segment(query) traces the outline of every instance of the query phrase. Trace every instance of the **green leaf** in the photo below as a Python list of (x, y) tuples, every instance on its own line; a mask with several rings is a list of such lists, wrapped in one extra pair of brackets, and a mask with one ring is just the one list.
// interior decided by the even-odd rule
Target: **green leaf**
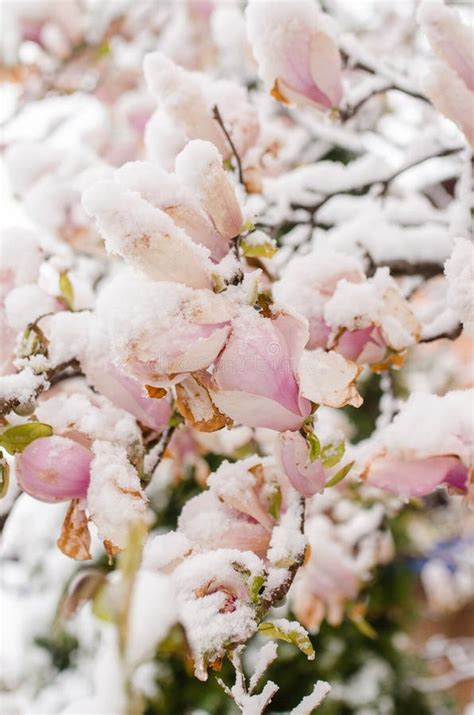
[(354, 618), (353, 617), (352, 621), (355, 626), (359, 631), (363, 635), (373, 640), (377, 639), (378, 635), (374, 628), (362, 617)]
[[(297, 646), (310, 660), (314, 659), (315, 655), (314, 649), (307, 633), (302, 631), (302, 627), (298, 623), (298, 628), (292, 629), (283, 628), (277, 624), (270, 622), (263, 622), (258, 627), (258, 631), (264, 636), (281, 640), (291, 643)], [(288, 626), (291, 626), (291, 622), (287, 622)]]
[(323, 467), (330, 468), (334, 466), (339, 463), (343, 456), (345, 452), (345, 444), (344, 439), (338, 443), (334, 444), (329, 444), (324, 447), (321, 452), (321, 458)]
[(265, 582), (265, 578), (262, 574), (254, 577), (249, 586), (249, 594), (250, 598), (253, 603), (258, 603), (260, 599), (260, 593), (263, 586)]
[(321, 453), (321, 444), (318, 437), (314, 432), (311, 432), (306, 435), (306, 439), (308, 443), (309, 447), (309, 456), (311, 463), (317, 460)]
[(4, 455), (0, 451), (0, 498), (3, 498), (6, 494), (8, 490), (9, 482), (9, 473), (10, 471), (9, 466), (5, 459)]
[(269, 502), (269, 506), (268, 510), (271, 516), (276, 520), (278, 520), (280, 515), (282, 500), (282, 494), (280, 488), (277, 486), (271, 494)]
[(343, 480), (353, 466), (355, 462), (353, 461), (344, 466), (326, 483), (325, 488), (329, 488), (334, 486)]
[(253, 257), (258, 258), (272, 258), (275, 254), (277, 250), (276, 244), (270, 238), (268, 241), (260, 243), (254, 243), (250, 240), (243, 239), (240, 244), (244, 256), (251, 258)]
[(74, 310), (74, 290), (72, 284), (66, 271), (62, 271), (59, 275), (59, 287), (62, 298), (67, 308), (72, 311)]
[(19, 425), (6, 429), (0, 436), (0, 446), (4, 448), (8, 453), (13, 454), (23, 451), (30, 443), (39, 438), (51, 436), (53, 434), (53, 430), (51, 426), (43, 423), (35, 422), (31, 422), (25, 424)]

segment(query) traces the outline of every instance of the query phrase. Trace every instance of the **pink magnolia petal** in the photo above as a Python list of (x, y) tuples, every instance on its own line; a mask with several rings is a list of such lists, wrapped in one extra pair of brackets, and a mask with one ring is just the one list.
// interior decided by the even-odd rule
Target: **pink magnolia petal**
[(70, 439), (59, 436), (53, 436), (36, 439), (16, 458), (16, 473), (19, 485), (27, 493), (39, 500), (47, 502), (58, 502), (76, 498), (85, 498), (90, 480), (90, 466), (92, 459), (92, 453), (84, 447)]
[(310, 46), (310, 64), (312, 76), (321, 93), (326, 97), (329, 103), (324, 105), (330, 107), (338, 107), (341, 103), (343, 91), (342, 88), (342, 66), (340, 53), (334, 40), (327, 34), (323, 32), (317, 32), (312, 36)]
[(319, 316), (314, 316), (309, 319), (309, 323), (310, 337), (307, 345), (308, 349), (327, 348), (330, 335), (332, 330), (330, 326), (325, 322), (323, 317)]
[[(214, 375), (215, 384), (220, 390), (228, 392), (240, 392), (274, 401), (287, 412), (300, 416), (299, 389), (294, 374), (293, 351), (285, 336), (289, 330), (288, 324), (283, 332), (278, 329), (278, 322), (261, 317), (253, 309), (243, 310), (233, 323), (233, 329), (224, 351), (219, 358)], [(303, 410), (308, 406), (304, 402)], [(296, 331), (291, 334), (296, 337)], [(307, 337), (307, 323), (305, 336)]]
[(466, 467), (456, 456), (436, 456), (423, 459), (408, 459), (410, 460), (384, 458), (376, 460), (369, 468), (367, 475), (367, 483), (390, 492), (404, 496), (420, 497), (429, 494), (442, 484), (448, 485), (462, 491), (466, 490), (468, 471)]
[(227, 415), (237, 423), (250, 427), (262, 427), (279, 431), (299, 429), (304, 421), (311, 411), (310, 401), (305, 400), (302, 404), (304, 411), (292, 412), (274, 400), (247, 392), (219, 390), (211, 392), (212, 400), (221, 412)]
[(109, 372), (104, 372), (99, 375), (95, 375), (94, 386), (100, 393), (109, 399), (117, 406), (132, 414), (138, 421), (152, 429), (160, 431), (167, 425), (171, 412), (170, 402), (165, 398), (159, 399), (149, 398), (142, 384), (111, 364)]
[(338, 340), (335, 351), (349, 360), (370, 364), (382, 361), (385, 356), (387, 348), (386, 344), (378, 328), (373, 326), (350, 331), (346, 330)]
[(302, 435), (297, 432), (285, 431), (278, 436), (276, 448), (276, 457), (281, 467), (282, 471), (286, 474), (294, 488), (301, 494), (306, 497), (310, 497), (324, 488), (326, 477), (324, 469), (319, 460), (311, 462), (309, 458), (309, 450), (306, 442)]

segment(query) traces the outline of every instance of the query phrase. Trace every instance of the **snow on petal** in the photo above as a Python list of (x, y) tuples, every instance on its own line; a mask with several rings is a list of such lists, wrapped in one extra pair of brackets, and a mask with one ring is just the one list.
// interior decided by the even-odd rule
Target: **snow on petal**
[(362, 367), (348, 360), (334, 351), (326, 352), (321, 349), (313, 351), (305, 351), (298, 368), (301, 393), (304, 397), (318, 404), (322, 404), (331, 407), (341, 407), (348, 404), (358, 408), (363, 401), (356, 387), (356, 381), (362, 371)]
[(242, 228), (243, 220), (241, 209), (232, 184), (222, 165), (222, 158), (217, 149), (212, 143), (200, 140), (196, 140), (189, 143), (176, 158), (176, 174), (197, 196), (201, 205), (207, 213), (216, 229), (227, 241), (238, 236)]
[(207, 249), (192, 242), (191, 238), (163, 211), (153, 206), (143, 199), (138, 193), (130, 191), (114, 181), (102, 181), (94, 185), (83, 194), (83, 205), (88, 214), (94, 217), (105, 240), (107, 248), (110, 252), (120, 254), (132, 267), (140, 269), (147, 277), (160, 281), (172, 280), (197, 288), (211, 287), (211, 274), (212, 266)]
[(474, 244), (468, 239), (458, 238), (455, 244), (453, 252), (445, 264), (444, 270), (448, 285), (448, 305), (455, 311), (456, 315), (462, 323), (468, 336), (474, 338), (474, 293), (473, 289), (474, 281)]

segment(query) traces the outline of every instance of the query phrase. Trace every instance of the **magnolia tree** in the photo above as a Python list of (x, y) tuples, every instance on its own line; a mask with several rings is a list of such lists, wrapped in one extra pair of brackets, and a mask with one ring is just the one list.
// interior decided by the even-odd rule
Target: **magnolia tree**
[[(391, 3), (296, 0), (204, 1), (38, 0), (3, 3), (3, 158), (13, 198), (6, 198), (0, 274), (1, 374), (0, 383), (4, 590), (3, 712), (13, 713), (276, 712), (310, 715), (323, 702), (321, 712), (400, 713), (390, 696), (383, 709), (362, 710), (361, 689), (380, 680), (375, 660), (355, 680), (319, 680), (317, 664), (295, 665), (285, 703), (267, 672), (296, 647), (311, 661), (332, 657), (317, 640), (328, 623), (344, 642), (344, 623), (352, 623), (366, 640), (378, 637), (367, 607), (380, 568), (401, 558), (394, 524), (410, 516), (409, 536), (425, 554), (421, 574), (432, 613), (458, 609), (473, 597), (469, 532), (470, 476), (473, 462), (472, 343), (474, 332), (471, 153), (474, 136), (474, 68), (472, 18), (439, 0)], [(205, 680), (190, 705), (162, 704), (165, 680)], [(473, 673), (459, 652), (451, 662), (453, 683)], [(432, 547), (443, 536), (458, 544), (447, 560)], [(352, 710), (329, 709), (352, 699)], [(170, 671), (169, 653), (181, 663)]]

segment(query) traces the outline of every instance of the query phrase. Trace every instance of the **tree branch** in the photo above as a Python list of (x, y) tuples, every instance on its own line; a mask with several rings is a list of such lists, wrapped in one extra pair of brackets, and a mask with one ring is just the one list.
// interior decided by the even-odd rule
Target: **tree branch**
[(241, 160), (234, 143), (228, 131), (225, 126), (217, 105), (213, 106), (213, 117), (218, 123), (226, 137), (236, 161), (238, 171), (239, 181), (245, 188), (245, 182), (244, 182), (242, 165)]

